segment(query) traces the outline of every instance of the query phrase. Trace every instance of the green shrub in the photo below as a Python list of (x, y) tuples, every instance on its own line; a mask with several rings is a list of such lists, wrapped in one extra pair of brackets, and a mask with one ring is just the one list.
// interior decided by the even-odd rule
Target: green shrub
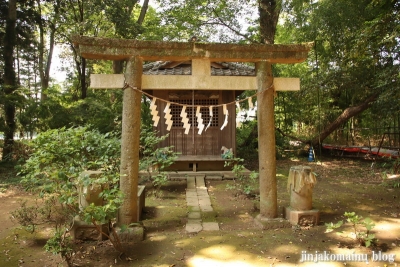
[(160, 187), (166, 184), (168, 180), (168, 174), (164, 170), (172, 164), (173, 164), (177, 157), (177, 153), (173, 151), (173, 147), (158, 147), (158, 144), (164, 140), (168, 137), (168, 135), (162, 136), (157, 136), (157, 132), (145, 130), (142, 130), (140, 144), (141, 142), (141, 154), (140, 165), (139, 167), (140, 171), (147, 171), (150, 179), (155, 189), (154, 194), (159, 197)]
[[(55, 231), (54, 236), (50, 238), (45, 246), (46, 250), (61, 255), (70, 266), (73, 253), (69, 232), (74, 222), (74, 218), (78, 216), (87, 223), (93, 224), (102, 234), (107, 235), (101, 231), (101, 224), (111, 225), (122, 202), (123, 197), (119, 187), (120, 169), (120, 139), (117, 134), (109, 133), (103, 134), (96, 130), (85, 127), (51, 129), (40, 134), (30, 144), (31, 153), (28, 159), (18, 167), (22, 183), (26, 188), (39, 194), (40, 199), (40, 205), (28, 206), (24, 204), (13, 213), (13, 217), (30, 232), (35, 231), (35, 226), (44, 222), (50, 222), (54, 224)], [(157, 137), (156, 133), (142, 131), (141, 138), (141, 153), (140, 168), (145, 169), (157, 163), (162, 167), (154, 177), (153, 182), (156, 188), (166, 182), (165, 177), (161, 171), (165, 166), (169, 166), (175, 158), (175, 153), (169, 148), (157, 148), (157, 144), (167, 137)], [(103, 205), (97, 206), (92, 203), (84, 208), (79, 206), (79, 187), (97, 186), (103, 188), (99, 196), (103, 201)], [(121, 245), (118, 236), (112, 227), (110, 239), (116, 249), (122, 251)], [(82, 172), (90, 170), (101, 171), (101, 174), (94, 177), (87, 175), (82, 175)]]
[(248, 160), (254, 159), (258, 157), (258, 135), (257, 120), (247, 121), (242, 123), (241, 127), (237, 128), (236, 132), (236, 136), (237, 150), (238, 157), (244, 158)]
[[(377, 241), (374, 234), (369, 233), (374, 227), (375, 225), (370, 218), (364, 218), (361, 216), (355, 214), (355, 212), (345, 212), (344, 215), (346, 218), (347, 223), (351, 225), (354, 234), (356, 239), (360, 245), (368, 247), (372, 245)], [(336, 223), (326, 223), (327, 231), (325, 232), (331, 232), (334, 230), (340, 228), (344, 224), (343, 221), (340, 221)]]
[[(19, 175), (23, 176), (22, 183), (27, 189), (38, 193), (42, 201), (41, 208), (23, 206), (13, 213), (15, 219), (27, 228), (33, 230), (36, 225), (46, 221), (55, 224), (55, 235), (49, 239), (46, 245), (46, 250), (60, 254), (68, 263), (71, 259), (72, 248), (68, 233), (72, 227), (75, 217), (79, 215), (84, 221), (96, 225), (110, 222), (114, 217), (123, 199), (118, 185), (119, 179), (120, 153), (120, 140), (113, 133), (103, 134), (96, 130), (92, 130), (87, 127), (79, 127), (75, 128), (64, 128), (51, 130), (41, 133), (31, 143), (32, 153), (23, 165), (19, 166)], [(84, 209), (80, 209), (78, 203), (78, 187), (98, 184), (104, 188), (100, 196), (104, 201), (104, 206), (96, 206), (90, 205)], [(81, 177), (81, 173), (87, 170), (99, 170), (103, 173), (94, 179), (88, 176)]]
[(256, 190), (258, 187), (258, 176), (259, 174), (257, 172), (253, 171), (248, 175), (244, 175), (245, 168), (243, 164), (244, 159), (236, 158), (231, 161), (227, 161), (225, 162), (225, 166), (230, 166), (232, 167), (232, 171), (235, 177), (233, 184), (227, 184), (227, 189), (235, 190), (242, 194), (249, 195), (255, 195)]

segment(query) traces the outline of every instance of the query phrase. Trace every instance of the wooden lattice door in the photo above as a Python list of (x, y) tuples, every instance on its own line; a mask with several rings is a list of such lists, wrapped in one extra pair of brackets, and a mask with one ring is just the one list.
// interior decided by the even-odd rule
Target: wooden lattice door
[[(174, 150), (184, 155), (220, 155), (221, 140), (221, 135), (218, 127), (219, 123), (219, 107), (212, 107), (213, 117), (210, 116), (209, 106), (217, 106), (219, 103), (219, 95), (218, 91), (169, 91), (169, 101), (179, 105), (170, 105), (173, 123), (169, 138), (169, 144), (174, 147)], [(193, 106), (201, 106), (200, 111), (202, 115), (203, 123), (206, 127), (211, 120), (210, 125), (206, 131), (205, 129), (199, 135), (198, 122), (196, 115), (196, 107)], [(188, 134), (185, 134), (185, 130), (183, 126), (182, 118), (180, 117), (183, 105), (186, 105), (187, 118), (189, 119), (190, 129)]]

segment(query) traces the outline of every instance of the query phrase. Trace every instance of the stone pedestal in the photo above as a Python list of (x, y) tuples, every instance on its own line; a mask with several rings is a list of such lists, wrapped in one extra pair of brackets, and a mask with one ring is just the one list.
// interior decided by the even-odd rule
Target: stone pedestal
[(137, 223), (132, 223), (127, 227), (117, 226), (115, 229), (122, 243), (129, 243), (133, 242), (133, 243), (144, 240), (144, 228), (141, 222), (142, 220), (142, 213), (143, 209), (145, 206), (145, 186), (143, 185), (139, 185), (137, 191), (137, 209), (138, 213), (137, 214)]
[(293, 225), (300, 225), (304, 226), (315, 225), (319, 223), (319, 211), (312, 208), (312, 198), (313, 188), (316, 183), (316, 178), (310, 167), (306, 166), (293, 166), (290, 170), (287, 187), (290, 195), (290, 207), (284, 208), (284, 217)]
[(319, 210), (315, 209), (304, 211), (293, 210), (291, 207), (285, 207), (284, 210), (284, 218), (285, 218), (293, 225), (299, 225), (304, 226), (317, 225), (319, 222), (319, 217), (320, 213)]

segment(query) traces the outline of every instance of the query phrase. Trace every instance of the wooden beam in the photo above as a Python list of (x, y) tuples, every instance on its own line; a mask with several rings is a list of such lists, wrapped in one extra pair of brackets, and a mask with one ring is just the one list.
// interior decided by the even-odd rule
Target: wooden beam
[[(177, 75), (142, 75), (142, 90), (257, 90), (257, 84), (256, 77), (240, 76), (205, 76)], [(124, 74), (92, 74), (90, 77), (91, 81), (90, 88), (97, 89), (119, 89), (124, 87)], [(300, 78), (274, 78), (274, 85), (275, 91), (296, 91), (300, 90)]]
[(298, 44), (276, 44), (272, 45), (266, 44), (242, 44), (208, 43), (148, 41), (123, 39), (103, 38), (80, 36), (77, 35), (72, 37), (73, 44), (79, 48), (79, 52), (82, 57), (89, 59), (120, 60), (126, 60), (134, 56), (140, 57), (143, 60), (181, 61), (195, 59), (210, 59), (211, 61), (244, 62), (256, 62), (265, 60), (271, 63), (297, 63), (305, 61), (309, 51), (312, 47), (314, 43)]

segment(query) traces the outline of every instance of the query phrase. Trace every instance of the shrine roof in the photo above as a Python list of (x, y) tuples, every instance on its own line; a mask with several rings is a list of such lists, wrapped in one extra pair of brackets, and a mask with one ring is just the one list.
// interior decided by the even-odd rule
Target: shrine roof
[[(143, 65), (143, 74), (146, 75), (192, 75), (192, 67), (189, 61), (180, 62), (170, 61), (157, 61), (155, 62), (151, 62)], [(254, 66), (247, 65), (242, 63), (226, 62), (211, 62), (211, 76), (255, 76), (256, 74)]]

